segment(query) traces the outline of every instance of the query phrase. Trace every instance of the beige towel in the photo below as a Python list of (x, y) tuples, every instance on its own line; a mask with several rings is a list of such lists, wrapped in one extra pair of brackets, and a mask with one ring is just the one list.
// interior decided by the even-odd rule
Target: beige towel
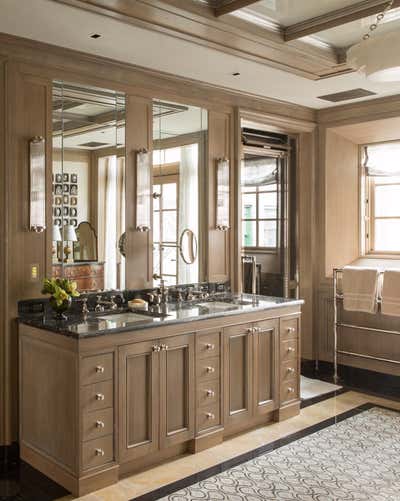
[(387, 315), (396, 316), (400, 316), (400, 269), (387, 269), (384, 273), (383, 285), (382, 292), (382, 303), (381, 310), (382, 314)]
[(376, 313), (377, 309), (377, 299), (379, 275), (379, 270), (374, 268), (353, 267), (350, 266), (343, 268), (342, 282), (343, 302), (344, 309), (350, 311), (357, 311), (371, 313)]

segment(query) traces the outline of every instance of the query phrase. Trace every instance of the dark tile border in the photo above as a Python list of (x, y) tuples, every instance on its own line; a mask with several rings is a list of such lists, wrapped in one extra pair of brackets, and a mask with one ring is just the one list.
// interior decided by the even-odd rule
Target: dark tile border
[(385, 408), (396, 412), (396, 410), (370, 403), (366, 403), (348, 411), (328, 419), (266, 445), (262, 446), (221, 463), (159, 488), (155, 490), (132, 499), (129, 501), (154, 501), (213, 476), (223, 472), (233, 467), (260, 456), (261, 455), (273, 451), (311, 434), (338, 423), (372, 408), (376, 407)]

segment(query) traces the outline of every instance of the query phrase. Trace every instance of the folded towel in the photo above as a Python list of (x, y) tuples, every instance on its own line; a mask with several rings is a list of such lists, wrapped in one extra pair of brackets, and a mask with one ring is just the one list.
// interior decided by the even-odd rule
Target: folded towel
[(384, 271), (384, 276), (382, 292), (382, 303), (381, 310), (382, 314), (394, 316), (400, 316), (400, 269), (389, 269)]
[(345, 310), (352, 311), (357, 311), (371, 313), (376, 313), (377, 309), (377, 299), (379, 275), (379, 269), (371, 268), (353, 267), (349, 266), (344, 268), (343, 269), (342, 280), (343, 306)]

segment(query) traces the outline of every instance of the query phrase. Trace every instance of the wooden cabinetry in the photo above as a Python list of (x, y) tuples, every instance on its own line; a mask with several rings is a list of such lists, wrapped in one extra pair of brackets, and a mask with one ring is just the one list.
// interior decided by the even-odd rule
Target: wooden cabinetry
[(124, 346), (119, 349), (120, 415), (120, 461), (130, 461), (161, 449), (187, 441), (194, 436), (195, 413), (194, 408), (194, 334), (186, 334), (163, 340), (156, 340)]
[(20, 325), (20, 363), (21, 457), (78, 496), (117, 481), (120, 472), (126, 474), (189, 450), (195, 452), (214, 445), (227, 436), (273, 420), (283, 419), (299, 413), (300, 341), (300, 318), (298, 306), (270, 311), (191, 322), (189, 333), (185, 323), (90, 338), (75, 339), (25, 325)]
[(257, 416), (261, 416), (276, 409), (279, 404), (278, 392), (279, 388), (278, 353), (279, 345), (279, 323), (277, 319), (256, 322), (229, 327), (224, 330), (225, 368), (225, 427), (235, 429), (245, 425)]

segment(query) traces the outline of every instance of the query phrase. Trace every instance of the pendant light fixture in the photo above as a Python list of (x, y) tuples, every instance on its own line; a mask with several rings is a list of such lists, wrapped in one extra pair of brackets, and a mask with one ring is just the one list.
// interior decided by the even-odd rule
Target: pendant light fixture
[(369, 80), (377, 82), (393, 82), (400, 81), (400, 55), (399, 51), (400, 41), (400, 31), (398, 30), (377, 35), (374, 33), (385, 16), (385, 15), (393, 6), (394, 0), (389, 0), (382, 12), (377, 15), (375, 22), (371, 24), (367, 33), (365, 33), (360, 43), (350, 48), (347, 52), (348, 63), (362, 70)]

